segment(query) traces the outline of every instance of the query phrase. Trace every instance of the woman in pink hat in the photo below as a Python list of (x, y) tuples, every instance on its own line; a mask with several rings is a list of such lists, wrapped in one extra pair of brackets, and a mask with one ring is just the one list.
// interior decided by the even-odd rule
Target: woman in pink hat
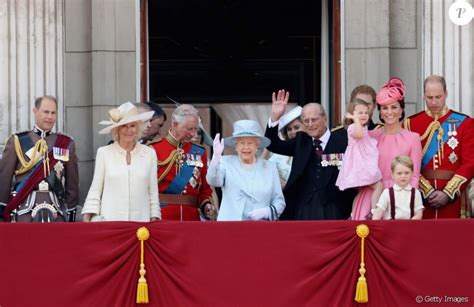
[[(422, 152), (420, 140), (420, 136), (416, 133), (403, 129), (401, 124), (405, 116), (405, 103), (404, 101), (406, 90), (405, 86), (402, 80), (398, 78), (391, 78), (380, 90), (377, 95), (377, 107), (379, 111), (380, 120), (384, 123), (384, 127), (370, 131), (369, 135), (377, 141), (377, 146), (379, 153), (378, 165), (382, 176), (382, 182), (385, 188), (392, 187), (394, 183), (391, 174), (391, 163), (394, 158), (401, 155), (409, 156), (412, 160), (414, 165), (414, 170), (411, 182), (412, 187), (418, 188), (418, 184), (421, 164)], [(373, 190), (369, 187), (361, 187), (355, 199), (352, 214), (352, 220), (364, 220), (371, 216), (371, 199)]]

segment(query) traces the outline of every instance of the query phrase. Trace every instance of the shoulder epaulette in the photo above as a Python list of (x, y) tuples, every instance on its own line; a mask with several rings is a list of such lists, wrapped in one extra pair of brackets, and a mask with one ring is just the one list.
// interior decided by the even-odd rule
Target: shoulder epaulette
[(61, 132), (56, 132), (56, 134), (65, 136), (71, 139), (71, 140), (75, 140), (74, 139), (71, 135)]
[(452, 112), (460, 115), (465, 116), (468, 118), (470, 118), (470, 116), (464, 113), (463, 113), (456, 111), (452, 110)]
[(15, 135), (19, 137), (30, 132), (32, 130), (23, 130), (25, 131), (21, 131), (13, 134), (10, 134), (2, 144), (4, 145), (7, 144), (7, 143), (10, 139), (13, 140), (13, 138)]
[(147, 144), (147, 146), (152, 147), (153, 144), (160, 143), (163, 139), (164, 138), (160, 138), (158, 139), (149, 141)]
[(338, 125), (340, 126), (337, 126), (331, 129), (331, 132), (333, 132), (344, 128), (344, 126), (342, 125)]
[(30, 132), (32, 131), (30, 130), (25, 130), (9, 135), (6, 140), (3, 144), (5, 144), (11, 139), (13, 140), (14, 135), (15, 136), (19, 137), (29, 133)]
[(421, 111), (421, 112), (416, 113), (410, 116), (408, 116), (408, 119), (411, 119), (419, 116), (426, 113), (425, 111)]
[(11, 135), (10, 137), (14, 135), (18, 135), (18, 136), (22, 135), (27, 134), (32, 131), (30, 130), (25, 130), (21, 131)]

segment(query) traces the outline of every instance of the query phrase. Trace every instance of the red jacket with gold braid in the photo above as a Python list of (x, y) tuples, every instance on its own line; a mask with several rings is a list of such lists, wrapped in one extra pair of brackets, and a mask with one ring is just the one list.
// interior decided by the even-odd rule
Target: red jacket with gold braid
[[(467, 183), (474, 177), (474, 120), (464, 114), (445, 108), (441, 113), (437, 121), (431, 112), (425, 110), (410, 117), (404, 122), (404, 126), (409, 130), (420, 134), (423, 151), (423, 163), (421, 171), (419, 188), (426, 199), (434, 190), (442, 191), (448, 195), (451, 202), (444, 207), (437, 209), (426, 207), (423, 218), (454, 218), (465, 217), (465, 208), (461, 208), (461, 200), (458, 196), (465, 190)], [(430, 154), (429, 145), (431, 145), (431, 152), (436, 154)]]
[[(172, 203), (165, 203), (160, 199), (161, 206), (162, 220), (200, 220), (199, 209), (208, 203), (213, 203), (212, 198), (212, 191), (206, 179), (207, 169), (207, 155), (205, 150), (202, 146), (191, 143), (182, 144), (175, 139), (170, 133), (164, 138), (149, 145), (156, 151), (158, 162), (158, 186), (160, 195), (166, 191), (177, 175), (180, 175), (180, 164), (191, 162), (194, 167), (193, 172), (188, 181), (185, 187), (178, 195), (194, 196), (198, 198), (196, 206), (174, 204)], [(192, 146), (197, 146), (203, 150), (203, 154), (198, 157), (195, 153), (191, 151)]]

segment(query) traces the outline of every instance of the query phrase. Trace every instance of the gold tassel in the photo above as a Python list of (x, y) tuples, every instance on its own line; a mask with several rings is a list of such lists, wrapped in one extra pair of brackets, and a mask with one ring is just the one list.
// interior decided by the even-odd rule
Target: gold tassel
[(136, 234), (138, 239), (140, 240), (140, 247), (141, 251), (140, 260), (140, 267), (139, 271), (140, 277), (138, 281), (136, 303), (139, 304), (149, 303), (148, 290), (148, 286), (145, 277), (144, 277), (146, 273), (144, 261), (144, 241), (148, 239), (150, 235), (149, 231), (146, 227), (142, 227), (138, 229)]
[(360, 275), (358, 279), (356, 289), (355, 298), (354, 298), (357, 303), (368, 303), (368, 291), (367, 282), (365, 277), (366, 269), (365, 271), (364, 254), (364, 242), (365, 238), (369, 235), (369, 230), (368, 226), (364, 224), (359, 224), (356, 229), (356, 233), (361, 239), (361, 262), (359, 271)]

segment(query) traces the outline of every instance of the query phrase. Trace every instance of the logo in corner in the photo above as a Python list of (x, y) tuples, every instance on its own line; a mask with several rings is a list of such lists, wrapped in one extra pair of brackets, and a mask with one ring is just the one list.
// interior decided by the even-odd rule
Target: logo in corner
[(457, 25), (462, 26), (467, 24), (470, 23), (473, 18), (474, 12), (474, 11), (471, 5), (465, 0), (457, 0), (453, 3), (452, 3), (449, 9), (449, 17), (452, 22)]

